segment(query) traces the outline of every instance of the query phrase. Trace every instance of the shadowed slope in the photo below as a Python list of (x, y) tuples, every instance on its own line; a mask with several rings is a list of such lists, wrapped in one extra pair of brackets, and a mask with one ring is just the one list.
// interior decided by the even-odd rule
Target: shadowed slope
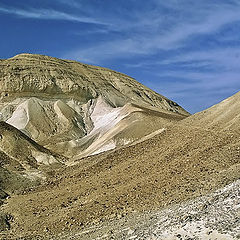
[(42, 176), (41, 167), (48, 165), (61, 165), (66, 159), (52, 152), (41, 146), (27, 136), (23, 133), (14, 127), (4, 122), (0, 122), (0, 148), (1, 154), (0, 158), (1, 162), (1, 166), (11, 172), (18, 172), (27, 177), (35, 179)]

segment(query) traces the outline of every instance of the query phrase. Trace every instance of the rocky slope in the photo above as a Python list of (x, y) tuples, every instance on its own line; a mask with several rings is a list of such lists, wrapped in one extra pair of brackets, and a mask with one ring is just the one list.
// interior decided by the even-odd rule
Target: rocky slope
[[(58, 59), (46, 56), (27, 54), (21, 54), (12, 58), (0, 61), (0, 206), (5, 199), (13, 194), (21, 194), (35, 187), (51, 177), (55, 169), (62, 169), (64, 165), (72, 165), (77, 163), (80, 158), (132, 143), (162, 128), (166, 125), (183, 119), (189, 114), (177, 104), (147, 88), (133, 79), (123, 74), (104, 68), (87, 65), (72, 61)], [(9, 222), (12, 218), (7, 213), (0, 213), (0, 230), (9, 228)]]
[[(21, 54), (12, 58), (0, 61), (0, 119), (16, 127), (38, 143), (54, 151), (67, 157), (84, 156), (97, 153), (130, 143), (163, 127), (166, 123), (178, 121), (190, 115), (176, 103), (147, 88), (130, 77), (109, 69), (88, 65), (73, 61), (63, 60), (45, 56), (28, 54)], [(142, 131), (138, 132), (131, 130), (141, 127)]]
[(51, 152), (38, 144), (16, 128), (4, 122), (0, 122), (0, 150), (9, 157), (21, 163), (21, 168), (28, 169), (35, 168), (41, 164), (50, 165), (56, 163), (63, 163), (66, 159)]
[(59, 240), (74, 239), (88, 240), (89, 239), (99, 239), (99, 235), (104, 240), (112, 239), (125, 240), (135, 239), (160, 240), (176, 240), (180, 239), (209, 240), (232, 240), (240, 238), (239, 232), (240, 232), (239, 206), (240, 202), (240, 182), (239, 180), (231, 184), (212, 193), (178, 204), (173, 205), (160, 210), (150, 211), (145, 211), (143, 214), (135, 213), (128, 217), (117, 220), (101, 223), (97, 225), (89, 227), (83, 231), (76, 233), (68, 233), (57, 236), (54, 238)]
[(175, 103), (143, 86), (128, 76), (103, 68), (38, 55), (22, 54), (9, 59), (0, 61), (0, 86), (1, 96), (0, 105), (1, 119), (5, 122), (0, 122), (0, 202), (1, 206), (0, 221), (0, 239), (163, 239), (204, 239), (239, 239), (238, 231), (240, 159), (239, 126), (240, 93), (201, 113), (191, 116)]
[[(208, 234), (205, 239), (213, 239), (219, 237), (226, 239), (237, 239), (238, 235), (237, 225), (237, 211), (239, 211), (239, 198), (237, 189), (240, 171), (240, 147), (238, 131), (222, 131), (225, 125), (231, 118), (237, 110), (235, 108), (229, 113), (230, 117), (225, 119), (219, 127), (212, 128), (209, 123), (205, 120), (200, 125), (198, 117), (192, 116), (176, 124), (167, 125), (159, 134), (133, 145), (81, 159), (73, 166), (55, 170), (44, 184), (23, 195), (15, 195), (8, 199), (7, 204), (3, 206), (4, 212), (12, 216), (9, 222), (12, 228), (7, 232), (3, 233), (1, 237), (24, 237), (28, 239), (110, 239), (115, 236), (119, 239), (141, 239), (145, 236), (151, 239), (163, 239), (164, 235), (172, 239), (184, 239), (183, 236), (201, 239), (199, 233)], [(213, 113), (211, 109), (202, 113), (209, 119)], [(230, 222), (229, 227), (222, 227), (220, 223), (222, 219), (226, 222)], [(204, 199), (213, 203), (215, 206), (204, 205)], [(157, 225), (151, 226), (154, 217), (158, 218)], [(187, 212), (186, 219), (182, 219), (184, 208)], [(212, 215), (203, 214), (207, 207)], [(229, 206), (235, 209), (232, 213), (226, 210)], [(139, 231), (139, 223), (147, 227)], [(239, 109), (240, 101), (236, 101), (235, 107)], [(221, 108), (222, 112), (228, 111), (229, 107)], [(213, 121), (217, 124), (218, 119), (212, 116)], [(239, 123), (238, 118), (234, 118), (235, 124)], [(221, 220), (216, 212), (219, 208)], [(222, 201), (217, 199), (223, 194)], [(220, 192), (211, 193), (221, 188)], [(231, 186), (224, 190), (225, 185)], [(117, 229), (122, 232), (113, 232)], [(119, 228), (123, 224), (124, 229)], [(216, 108), (224, 103), (220, 103)], [(226, 212), (230, 213), (226, 217)], [(128, 233), (123, 232), (127, 229)], [(137, 230), (135, 235), (133, 231)], [(197, 116), (201, 116), (200, 112)]]
[(175, 112), (186, 113), (182, 108), (172, 101), (154, 92), (126, 75), (107, 69), (88, 65), (73, 61), (63, 60), (45, 56), (29, 54), (21, 54), (11, 58), (0, 62), (1, 83), (0, 87), (3, 100), (11, 97), (16, 98), (16, 95), (23, 97), (38, 96), (52, 99), (54, 94), (54, 98), (73, 99), (78, 100), (83, 103), (87, 103), (91, 99), (95, 99), (100, 95), (104, 97), (109, 104), (116, 107), (122, 106), (129, 102), (134, 102), (157, 107)]

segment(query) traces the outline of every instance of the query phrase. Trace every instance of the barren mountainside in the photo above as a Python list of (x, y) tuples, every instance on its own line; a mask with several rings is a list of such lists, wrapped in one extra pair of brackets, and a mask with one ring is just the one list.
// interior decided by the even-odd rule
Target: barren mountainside
[[(189, 114), (176, 103), (162, 96), (142, 85), (132, 78), (120, 73), (104, 68), (92, 66), (73, 61), (63, 60), (40, 55), (22, 54), (0, 62), (0, 119), (14, 126), (40, 144), (66, 157), (83, 156), (97, 153), (133, 142), (163, 127), (169, 122), (174, 122), (184, 118)], [(134, 128), (142, 128), (141, 132), (133, 131)]]
[[(238, 214), (240, 201), (237, 194), (237, 181), (239, 177), (240, 156), (239, 133), (231, 131), (223, 131), (221, 126), (211, 130), (211, 124), (217, 124), (218, 120), (210, 109), (204, 113), (207, 119), (212, 118), (211, 123), (204, 121), (201, 127), (195, 115), (176, 123), (168, 124), (158, 134), (139, 143), (78, 160), (74, 166), (56, 169), (45, 183), (24, 195), (16, 195), (11, 197), (3, 208), (4, 212), (10, 213), (14, 216), (10, 223), (12, 230), (1, 236), (24, 236), (30, 238), (38, 236), (42, 239), (51, 239), (52, 235), (56, 239), (97, 239), (101, 237), (105, 239), (146, 239), (150, 238), (174, 240), (181, 236), (186, 239), (197, 235), (196, 239), (237, 239), (239, 221)], [(228, 202), (235, 210), (230, 213), (227, 207)], [(235, 107), (240, 106), (240, 101), (237, 101)], [(231, 191), (222, 196), (221, 192)], [(228, 190), (224, 190), (225, 185), (229, 185)], [(220, 193), (212, 193), (220, 188)], [(226, 112), (229, 106), (221, 110)], [(225, 124), (230, 120), (226, 117)], [(238, 124), (238, 117), (234, 122)], [(224, 104), (220, 103), (215, 108)], [(226, 224), (221, 224), (221, 219)], [(148, 226), (148, 229), (141, 228)], [(183, 213), (186, 208), (187, 213)], [(207, 214), (211, 210), (211, 215)]]
[(139, 83), (131, 77), (114, 71), (109, 69), (83, 64), (78, 62), (58, 59), (51, 57), (39, 55), (25, 54), (21, 54), (12, 58), (0, 61), (0, 87), (2, 97), (11, 97), (16, 98), (16, 96), (27, 97), (37, 97), (48, 98), (69, 99), (79, 100), (82, 103), (86, 103), (91, 99), (95, 99), (100, 95), (112, 106), (119, 107), (124, 105), (129, 102), (133, 102), (162, 108), (171, 111), (186, 114), (186, 111), (184, 110), (174, 102), (158, 94)]
[(240, 110), (239, 106), (240, 98), (240, 91), (232, 96), (206, 110), (196, 114), (190, 117), (183, 121), (185, 124), (189, 124), (194, 123), (192, 124), (197, 125), (200, 127), (204, 127), (210, 129), (214, 129), (229, 132), (229, 131), (236, 132), (240, 133), (240, 124), (239, 126), (240, 118)]
[(192, 116), (177, 104), (147, 88), (130, 77), (108, 69), (40, 55), (21, 54), (12, 58), (0, 61), (0, 228), (0, 239), (56, 239), (60, 240), (75, 239), (87, 240), (92, 239), (117, 240), (144, 239), (167, 240), (186, 239), (205, 240), (215, 239), (234, 240), (239, 239), (240, 225), (239, 214), (240, 140), (240, 92), (212, 107)]

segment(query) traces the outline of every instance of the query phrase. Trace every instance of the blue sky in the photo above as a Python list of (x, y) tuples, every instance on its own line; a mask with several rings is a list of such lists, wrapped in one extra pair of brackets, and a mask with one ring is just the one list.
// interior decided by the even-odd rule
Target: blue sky
[(192, 113), (202, 110), (236, 93), (240, 88), (240, 0), (115, 0), (0, 0), (0, 27), (1, 31), (0, 44), (0, 58), (7, 58), (23, 52), (43, 54), (61, 58), (77, 60), (83, 62), (106, 67), (128, 74), (147, 86), (173, 100), (177, 102)]

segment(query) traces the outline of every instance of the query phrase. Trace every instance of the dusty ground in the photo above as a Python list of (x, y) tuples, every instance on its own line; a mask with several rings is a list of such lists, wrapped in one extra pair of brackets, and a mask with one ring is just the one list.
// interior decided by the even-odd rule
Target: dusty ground
[(197, 128), (175, 126), (152, 138), (136, 145), (115, 151), (109, 152), (80, 160), (79, 164), (53, 172), (52, 176), (46, 184), (22, 195), (15, 195), (8, 199), (7, 203), (3, 208), (4, 212), (13, 216), (10, 222), (12, 227), (7, 236), (25, 236), (36, 237), (36, 235), (54, 235), (66, 232), (78, 232), (85, 228), (93, 223), (103, 223), (113, 219), (120, 219), (134, 212), (140, 212), (163, 208), (169, 205), (176, 204), (193, 198), (198, 197), (222, 187), (238, 179), (239, 175), (240, 148), (238, 135), (217, 133)]
[(202, 197), (187, 201), (180, 204), (173, 205), (162, 210), (146, 211), (142, 214), (134, 213), (121, 219), (91, 226), (84, 230), (76, 233), (68, 233), (50, 237), (50, 239), (56, 239), (61, 240), (66, 239), (79, 239), (83, 240), (92, 239), (92, 240), (99, 239), (109, 239), (128, 240), (133, 239), (138, 240), (142, 239), (153, 240), (174, 240), (178, 239), (211, 240), (229, 240), (240, 239), (240, 185), (240, 181), (239, 180), (217, 191)]

